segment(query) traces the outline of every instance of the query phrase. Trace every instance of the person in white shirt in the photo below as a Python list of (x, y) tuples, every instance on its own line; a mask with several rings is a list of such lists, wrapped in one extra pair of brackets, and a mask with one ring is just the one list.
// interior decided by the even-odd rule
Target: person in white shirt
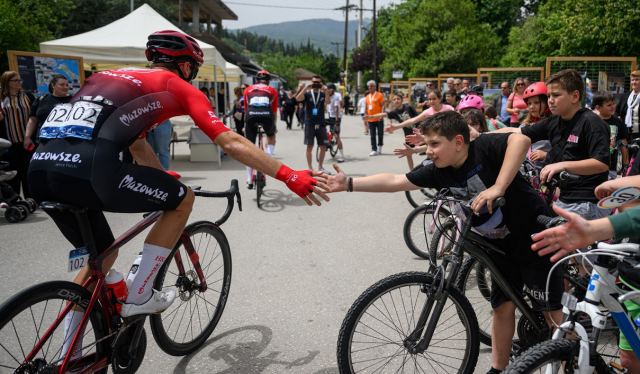
[(366, 120), (364, 120), (365, 111), (366, 107), (366, 100), (364, 95), (362, 95), (359, 100), (357, 105), (358, 115), (360, 115), (363, 120), (364, 131), (364, 135), (368, 135), (369, 133), (368, 128), (368, 124)]
[(338, 91), (337, 93), (335, 84), (331, 83), (327, 87), (327, 94), (328, 98), (327, 105), (327, 111), (328, 118), (326, 122), (332, 129), (336, 136), (336, 141), (338, 149), (338, 156), (336, 161), (340, 163), (345, 161), (343, 150), (343, 144), (340, 135), (343, 105), (342, 96)]

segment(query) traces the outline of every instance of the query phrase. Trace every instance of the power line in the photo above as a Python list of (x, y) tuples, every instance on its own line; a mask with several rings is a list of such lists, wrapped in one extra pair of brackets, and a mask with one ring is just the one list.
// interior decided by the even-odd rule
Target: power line
[(329, 8), (309, 7), (290, 6), (280, 5), (275, 5), (269, 4), (269, 5), (253, 3), (243, 2), (229, 1), (225, 1), (225, 4), (239, 5), (259, 7), (270, 8), (288, 9), (309, 10), (337, 10), (334, 8)]

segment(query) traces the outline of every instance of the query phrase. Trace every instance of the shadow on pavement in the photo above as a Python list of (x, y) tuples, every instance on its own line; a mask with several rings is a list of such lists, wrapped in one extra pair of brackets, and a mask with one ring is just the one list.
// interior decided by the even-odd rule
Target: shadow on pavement
[[(286, 206), (305, 206), (307, 205), (304, 200), (291, 193), (286, 194), (282, 191), (265, 189), (261, 197), (261, 210), (271, 213), (283, 211)], [(252, 198), (252, 202), (256, 203), (255, 192)]]
[[(273, 333), (271, 329), (265, 326), (251, 325), (230, 330), (219, 335), (210, 340), (195, 352), (183, 358), (174, 369), (173, 374), (185, 374), (189, 365), (193, 361), (194, 367), (198, 367), (198, 371), (222, 374), (254, 374), (261, 373), (271, 366), (277, 365), (288, 371), (295, 367), (307, 365), (313, 361), (320, 351), (308, 351), (307, 355), (293, 360), (277, 359), (282, 352), (277, 351), (265, 352), (273, 337)], [(218, 371), (212, 371), (210, 366), (222, 368)], [(319, 374), (334, 373), (334, 371), (320, 371)], [(193, 372), (192, 367), (188, 372)], [(207, 362), (207, 358), (213, 361)], [(207, 365), (206, 369), (203, 365)]]

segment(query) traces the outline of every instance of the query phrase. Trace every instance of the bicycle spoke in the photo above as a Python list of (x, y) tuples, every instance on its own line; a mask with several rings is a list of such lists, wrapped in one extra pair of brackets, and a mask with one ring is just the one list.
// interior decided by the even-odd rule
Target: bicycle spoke
[(18, 339), (18, 343), (23, 356), (23, 359), (26, 358), (26, 354), (24, 352), (24, 348), (23, 350), (22, 344), (18, 335), (17, 330), (16, 328), (13, 320), (11, 320), (11, 324), (12, 326), (17, 339)]
[(8, 353), (10, 357), (18, 363), (18, 365), (21, 365), (22, 362), (17, 359), (1, 342), (0, 345), (0, 346), (3, 350)]
[[(49, 339), (49, 343), (47, 344), (47, 348), (44, 355), (45, 358), (48, 357), (48, 353), (53, 339)], [(62, 310), (64, 303), (62, 300), (60, 303), (60, 306), (57, 314), (55, 315), (59, 316)]]

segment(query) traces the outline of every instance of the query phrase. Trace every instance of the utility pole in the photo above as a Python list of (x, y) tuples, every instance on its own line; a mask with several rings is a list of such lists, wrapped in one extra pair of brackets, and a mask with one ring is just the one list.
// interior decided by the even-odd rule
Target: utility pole
[(343, 58), (343, 68), (344, 78), (343, 85), (346, 89), (347, 85), (347, 57), (348, 35), (348, 24), (349, 20), (348, 16), (350, 8), (349, 4), (349, 0), (346, 0), (345, 11), (345, 20), (344, 35)]
[(134, 0), (130, 0), (130, 12), (133, 12), (134, 10)]
[(378, 84), (378, 77), (377, 54), (377, 15), (376, 0), (373, 0), (373, 61), (372, 65), (373, 69), (373, 78)]
[[(359, 16), (358, 25), (356, 46), (358, 49), (361, 45), (362, 40), (363, 18), (363, 0), (359, 0)], [(362, 71), (359, 70), (357, 73), (357, 87), (359, 90), (362, 86)]]

